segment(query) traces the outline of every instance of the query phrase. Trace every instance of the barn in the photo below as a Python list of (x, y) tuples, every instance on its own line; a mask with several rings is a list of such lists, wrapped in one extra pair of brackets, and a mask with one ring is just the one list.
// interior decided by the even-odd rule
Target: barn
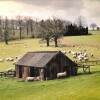
[(70, 59), (64, 54), (60, 51), (38, 51), (36, 52), (29, 52), (24, 55), (15, 65), (16, 75), (17, 78), (22, 78), (24, 79), (28, 77), (36, 77), (41, 76), (42, 80), (53, 79), (57, 78), (57, 73), (65, 72), (67, 73), (66, 77), (68, 76), (72, 76), (77, 75), (77, 64)]

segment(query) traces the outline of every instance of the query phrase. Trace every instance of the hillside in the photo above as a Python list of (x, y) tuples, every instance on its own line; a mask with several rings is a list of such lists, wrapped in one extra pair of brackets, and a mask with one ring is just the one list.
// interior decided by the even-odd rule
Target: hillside
[[(73, 77), (71, 77), (64, 79), (53, 80), (41, 82), (22, 82), (22, 81), (10, 78), (0, 78), (0, 100), (100, 100), (100, 65), (96, 65), (91, 67), (91, 74), (84, 74)], [(50, 50), (54, 50), (71, 51), (76, 51), (87, 50), (88, 55), (89, 54), (93, 54), (94, 56), (93, 60), (98, 59), (100, 59), (100, 32), (92, 32), (92, 35), (82, 36), (71, 36), (65, 37), (59, 41), (59, 47), (55, 48), (53, 42), (52, 42), (50, 47), (45, 47), (47, 46), (43, 43), (39, 44), (40, 39), (26, 39), (19, 41), (10, 41), (8, 46), (3, 43), (0, 43), (0, 58), (4, 58), (11, 57), (21, 56), (27, 52), (30, 51)], [(6, 70), (10, 68), (14, 68), (13, 62), (3, 61), (4, 62), (0, 62), (0, 71), (2, 71)], [(71, 59), (72, 57), (70, 54), (66, 53)]]

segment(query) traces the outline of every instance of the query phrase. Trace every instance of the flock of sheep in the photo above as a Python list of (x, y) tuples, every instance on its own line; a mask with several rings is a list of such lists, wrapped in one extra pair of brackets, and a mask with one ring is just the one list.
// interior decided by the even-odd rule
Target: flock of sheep
[(16, 62), (17, 61), (22, 57), (19, 56), (15, 56), (17, 57), (10, 57), (4, 58), (0, 58), (0, 62), (4, 62), (5, 61), (9, 62), (13, 62), (14, 65)]
[(71, 51), (65, 52), (67, 51), (61, 51), (65, 54), (67, 53), (70, 54), (75, 60), (80, 61), (85, 61), (85, 62), (89, 60), (89, 58), (93, 57), (94, 55), (92, 53), (90, 54), (87, 53), (85, 49), (84, 51), (74, 52), (75, 51)]
[[(43, 81), (41, 76), (36, 76), (38, 77), (28, 77), (24, 80), (29, 81)], [(67, 72), (60, 72), (62, 73), (57, 73), (57, 78), (60, 79), (58, 78), (63, 78), (67, 76)], [(47, 79), (46, 78), (46, 80), (47, 80)]]

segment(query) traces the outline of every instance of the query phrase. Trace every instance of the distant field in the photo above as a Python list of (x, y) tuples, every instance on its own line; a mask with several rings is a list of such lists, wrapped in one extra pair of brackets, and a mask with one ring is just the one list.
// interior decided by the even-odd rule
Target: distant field
[[(100, 58), (100, 32), (94, 31), (96, 32), (90, 32), (94, 35), (82, 36), (68, 36), (67, 38), (67, 36), (59, 40), (59, 47), (55, 48), (54, 46), (54, 42), (53, 44), (52, 42), (50, 47), (46, 47), (46, 44), (44, 43), (39, 43), (40, 39), (26, 39), (17, 41), (13, 41), (9, 42), (9, 45), (5, 45), (4, 43), (0, 43), (0, 58), (4, 58), (4, 59), (8, 57), (12, 57), (21, 56), (27, 52), (31, 51), (50, 50), (60, 50), (64, 51), (63, 50), (67, 52), (67, 51), (71, 50), (72, 51), (79, 51), (84, 50), (86, 49), (89, 54), (93, 53), (96, 58)], [(6, 70), (6, 69), (10, 68), (14, 68), (14, 65), (12, 63), (14, 62), (10, 62), (4, 61), (5, 62), (0, 62), (0, 71)], [(67, 54), (67, 56), (71, 57), (71, 56)], [(74, 46), (76, 47), (73, 47)]]
[[(0, 100), (100, 100), (100, 65), (96, 65), (98, 66), (92, 66), (91, 69), (92, 74), (85, 74), (74, 77), (70, 77), (65, 79), (58, 80), (54, 80), (42, 82), (21, 82), (15, 79), (11, 79), (7, 78), (8, 79), (2, 78), (0, 78)], [(92, 35), (84, 36), (71, 36), (65, 37), (59, 41), (59, 47), (55, 48), (53, 43), (52, 42), (50, 47), (45, 47), (47, 46), (43, 43), (39, 44), (40, 39), (27, 39), (19, 41), (13, 41), (9, 42), (9, 45), (5, 45), (4, 43), (0, 43), (0, 58), (4, 58), (11, 57), (20, 56), (24, 54), (29, 51), (51, 50), (63, 50), (67, 52), (68, 50), (75, 51), (87, 50), (88, 54), (91, 54), (91, 52), (94, 56), (93, 60), (98, 59), (100, 59), (100, 31), (96, 31), (92, 32), (91, 30)], [(14, 68), (13, 62), (9, 62), (5, 61), (4, 62), (0, 62), (0, 71), (3, 71), (8, 69), (9, 68)], [(71, 58), (72, 58), (70, 54), (65, 54), (67, 55)]]

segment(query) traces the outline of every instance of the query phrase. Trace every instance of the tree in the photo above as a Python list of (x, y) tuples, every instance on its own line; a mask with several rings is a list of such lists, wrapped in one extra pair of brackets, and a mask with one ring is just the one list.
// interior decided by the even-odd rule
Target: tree
[(20, 36), (19, 37), (21, 41), (22, 38), (22, 26), (23, 28), (22, 23), (23, 21), (21, 16), (17, 16), (17, 20), (19, 29), (20, 33), (19, 31)]
[(11, 30), (14, 37), (15, 35), (15, 20), (13, 19), (11, 19)]
[(0, 15), (0, 37), (2, 40), (2, 20)]
[(29, 34), (29, 26), (30, 22), (29, 24), (30, 18), (31, 17), (26, 17), (24, 18), (25, 22), (25, 25), (27, 34), (27, 38)]
[(45, 20), (47, 21), (42, 20), (40, 23), (41, 30), (41, 34), (40, 34), (43, 40), (46, 40), (47, 46), (49, 46), (49, 42), (51, 38), (52, 34), (51, 28), (51, 24), (50, 20)]
[(6, 16), (4, 29), (4, 38), (5, 44), (9, 45), (8, 44), (8, 40), (9, 28), (8, 20), (7, 16)]
[(77, 19), (76, 17), (75, 24), (79, 27), (87, 27), (87, 23), (85, 17), (81, 16), (80, 15)]
[(91, 23), (90, 27), (94, 30), (97, 26), (97, 24), (95, 23)]
[(53, 18), (52, 23), (52, 36), (54, 40), (55, 44), (55, 47), (58, 47), (58, 39), (63, 36), (63, 34), (65, 30), (65, 28), (62, 20), (55, 18)]

